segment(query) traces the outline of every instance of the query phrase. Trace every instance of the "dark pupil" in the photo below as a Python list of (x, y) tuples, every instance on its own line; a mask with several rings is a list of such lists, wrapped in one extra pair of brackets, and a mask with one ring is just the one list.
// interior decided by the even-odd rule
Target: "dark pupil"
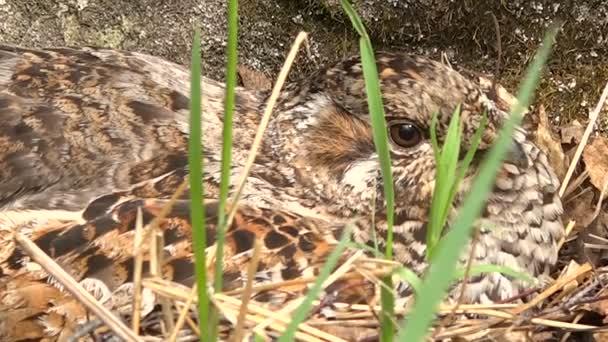
[(400, 138), (404, 141), (406, 142), (410, 142), (411, 140), (415, 140), (417, 136), (417, 131), (415, 127), (413, 125), (409, 124), (404, 124), (400, 125), (398, 133)]

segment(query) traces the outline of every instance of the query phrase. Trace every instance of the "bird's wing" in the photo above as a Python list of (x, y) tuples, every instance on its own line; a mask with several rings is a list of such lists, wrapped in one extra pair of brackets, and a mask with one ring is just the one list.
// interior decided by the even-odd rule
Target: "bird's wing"
[(148, 161), (154, 157), (185, 149), (187, 138), (187, 123), (189, 103), (189, 71), (184, 67), (146, 55), (116, 51), (89, 49), (27, 49), (0, 45), (0, 182), (0, 209), (51, 209), (80, 210), (96, 195), (121, 189), (153, 174), (130, 174), (129, 170), (139, 163)]
[[(332, 228), (329, 222), (300, 216), (286, 211), (243, 205), (238, 207), (234, 220), (227, 232), (224, 252), (223, 291), (237, 290), (245, 286), (247, 265), (251, 261), (253, 244), (256, 240), (261, 242), (260, 260), (253, 283), (254, 287), (273, 284), (266, 289), (255, 290), (252, 297), (253, 301), (267, 308), (276, 309), (283, 307), (291, 300), (302, 297), (310, 285), (310, 281), (293, 281), (315, 278), (337, 240), (340, 230)], [(148, 225), (160, 212), (169, 200), (165, 199), (136, 197), (125, 191), (100, 197), (92, 202), (84, 212), (85, 222), (80, 224), (69, 223), (41, 226), (32, 225), (23, 229), (37, 245), (89, 291), (95, 294), (107, 306), (118, 312), (129, 314), (132, 297), (132, 291), (124, 297), (125, 288), (132, 288), (135, 260), (135, 225), (138, 208), (142, 209), (144, 226)], [(0, 267), (0, 337), (4, 340), (35, 339), (45, 337), (59, 340), (74, 333), (79, 325), (88, 321), (87, 310), (34, 262), (15, 242), (9, 251), (3, 251), (9, 256)], [(187, 286), (195, 284), (189, 199), (178, 199), (158, 226), (165, 244), (161, 268), (163, 278)], [(216, 234), (217, 201), (206, 201), (205, 207), (208, 247), (214, 243)], [(143, 278), (148, 277), (151, 257), (146, 246), (143, 253), (144, 265)], [(213, 275), (213, 265), (208, 270)]]
[[(132, 303), (132, 291), (124, 290), (132, 282), (134, 266), (135, 219), (138, 207), (143, 210), (144, 224), (149, 224), (187, 174), (186, 163), (189, 75), (186, 68), (149, 56), (134, 53), (89, 49), (51, 49), (39, 50), (0, 46), (0, 222), (0, 340), (65, 340), (91, 315), (16, 244), (14, 233), (26, 235), (85, 287), (121, 314), (130, 311), (113, 302)], [(242, 287), (254, 240), (262, 242), (261, 257), (254, 283), (258, 285), (315, 277), (336, 240), (341, 224), (325, 220), (306, 217), (271, 206), (242, 205), (238, 207), (234, 222), (228, 229), (225, 248), (223, 281), (226, 292)], [(193, 258), (188, 200), (182, 197), (159, 225), (164, 236), (163, 277), (186, 286), (193, 284)], [(205, 159), (219, 160), (222, 121), (223, 87), (209, 80), (203, 88), (206, 113), (204, 125)], [(235, 151), (247, 151), (256, 121), (260, 97), (251, 92), (239, 91), (236, 108), (240, 116), (235, 122)], [(304, 281), (294, 281), (254, 292), (253, 300), (270, 308), (281, 307), (294, 298), (300, 298), (310, 285)], [(215, 237), (217, 205), (209, 198), (206, 206), (208, 237)], [(212, 199), (215, 192), (212, 173), (205, 176), (207, 194)], [(145, 262), (150, 263), (151, 255), (144, 253)]]
[[(184, 165), (185, 158), (179, 158), (187, 148), (190, 98), (190, 72), (188, 68), (153, 56), (132, 52), (88, 48), (76, 49), (65, 48), (31, 49), (0, 45), (0, 209), (48, 209), (81, 210), (90, 200), (102, 194), (125, 189), (138, 182), (149, 179)], [(221, 137), (224, 89), (222, 84), (203, 77), (204, 124), (205, 150), (210, 157), (218, 154)], [(257, 120), (260, 93), (237, 88), (235, 135), (249, 136), (250, 122)], [(162, 159), (163, 163), (155, 163), (153, 159)], [(235, 151), (240, 146), (237, 141)]]

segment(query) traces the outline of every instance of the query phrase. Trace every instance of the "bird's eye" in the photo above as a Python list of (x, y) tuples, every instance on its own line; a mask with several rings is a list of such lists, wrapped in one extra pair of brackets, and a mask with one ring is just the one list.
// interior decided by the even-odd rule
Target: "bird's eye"
[(422, 135), (420, 129), (415, 125), (409, 122), (398, 122), (390, 125), (389, 132), (390, 132), (390, 136), (394, 143), (400, 146), (405, 148), (409, 148), (414, 146), (419, 143), (422, 139)]

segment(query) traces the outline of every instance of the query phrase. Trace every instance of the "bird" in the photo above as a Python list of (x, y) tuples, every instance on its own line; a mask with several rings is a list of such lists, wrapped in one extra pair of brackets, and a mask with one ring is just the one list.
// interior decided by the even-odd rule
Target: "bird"
[[(146, 54), (96, 48), (30, 48), (0, 45), (0, 266), (0, 337), (4, 340), (66, 340), (90, 319), (85, 308), (38, 266), (15, 240), (15, 234), (25, 234), (87, 290), (101, 293), (110, 302), (133, 281), (135, 227), (139, 210), (145, 226), (154, 220), (170, 201), (173, 206), (157, 225), (164, 235), (163, 277), (188, 287), (195, 283), (190, 207), (188, 192), (172, 199), (177, 187), (188, 179), (190, 72), (188, 67)], [(388, 233), (386, 202), (378, 155), (374, 143), (360, 56), (354, 56), (318, 70), (301, 80), (288, 83), (280, 96), (238, 202), (227, 205), (237, 213), (226, 232), (223, 281), (224, 292), (244, 287), (254, 244), (259, 240), (262, 250), (253, 285), (259, 285), (316, 276), (348, 226), (353, 241), (385, 250)], [(447, 230), (464, 201), (484, 157), (496, 141), (511, 107), (477, 79), (433, 59), (401, 52), (377, 52), (376, 61), (383, 102), (395, 192), (394, 261), (422, 275), (426, 269), (426, 234), (437, 169), (430, 134), (432, 116), (437, 115), (437, 138), (443, 143), (456, 106), (460, 107), (463, 136), (461, 150), (467, 151), (485, 113), (487, 121), (470, 167), (459, 186), (448, 216)], [(516, 130), (511, 140), (510, 153), (501, 166), (480, 218), (475, 223), (476, 233), (459, 261), (463, 266), (471, 255), (474, 264), (493, 264), (509, 267), (533, 278), (548, 279), (558, 256), (558, 242), (563, 236), (562, 205), (557, 192), (559, 182), (544, 153), (522, 127)], [(210, 247), (214, 245), (217, 227), (225, 85), (203, 76), (202, 145), (204, 204)], [(234, 194), (270, 93), (266, 90), (236, 88), (229, 190)], [(516, 296), (530, 286), (521, 279), (495, 272), (471, 276), (464, 287), (463, 300), (472, 303), (496, 302)], [(252, 294), (252, 300), (276, 311), (307, 292), (307, 284), (292, 285)], [(397, 289), (400, 296), (412, 295), (407, 283)]]

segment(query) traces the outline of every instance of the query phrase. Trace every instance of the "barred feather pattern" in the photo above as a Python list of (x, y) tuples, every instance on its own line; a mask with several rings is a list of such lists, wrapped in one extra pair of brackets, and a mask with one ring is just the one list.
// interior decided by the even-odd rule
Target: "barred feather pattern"
[[(0, 339), (10, 341), (30, 340), (65, 341), (91, 320), (90, 313), (15, 244), (14, 233), (25, 234), (98, 299), (128, 322), (133, 293), (135, 218), (141, 209), (145, 226), (154, 220), (188, 174), (187, 157), (189, 90), (189, 69), (152, 56), (115, 50), (54, 48), (40, 50), (0, 45), (0, 299)], [(286, 87), (271, 121), (261, 149), (248, 176), (241, 200), (236, 204), (236, 217), (227, 231), (223, 276), (224, 292), (242, 288), (254, 241), (262, 241), (261, 259), (253, 285), (280, 284), (253, 293), (252, 301), (276, 311), (307, 292), (309, 284), (290, 280), (315, 278), (346, 226), (352, 224), (354, 241), (384, 248), (387, 232), (382, 179), (372, 137), (360, 60), (354, 56)], [(407, 122), (421, 133), (415, 144), (404, 146), (389, 133), (396, 197), (394, 260), (422, 274), (427, 266), (424, 258), (427, 217), (434, 188), (435, 163), (428, 131), (433, 113), (438, 113), (438, 138), (443, 141), (454, 108), (460, 104), (464, 137), (461, 148), (466, 151), (485, 111), (489, 119), (471, 169), (460, 186), (449, 220), (453, 219), (470, 187), (484, 153), (491, 147), (510, 108), (487, 87), (441, 63), (401, 53), (378, 53), (377, 60), (388, 129)], [(557, 242), (563, 236), (562, 209), (557, 192), (558, 180), (543, 153), (520, 128), (513, 138), (512, 153), (502, 166), (477, 227), (473, 263), (505, 265), (536, 278), (547, 279), (557, 257)], [(223, 84), (204, 78), (203, 93), (203, 179), (209, 248), (215, 243), (223, 117)], [(194, 285), (190, 202), (186, 192), (158, 224), (164, 240), (162, 276), (184, 287)], [(237, 88), (231, 180), (231, 192), (242, 173), (268, 93), (252, 89)], [(490, 302), (513, 297), (530, 285), (496, 272), (469, 278), (465, 293), (466, 302)], [(335, 302), (364, 303), (374, 294), (373, 285), (361, 278), (339, 281), (326, 289)], [(159, 331), (157, 296), (148, 291), (143, 296), (143, 334)], [(396, 289), (404, 299), (412, 293), (407, 285), (401, 283)], [(151, 256), (144, 252), (145, 278)], [(471, 253), (467, 250), (459, 261), (464, 265)]]

